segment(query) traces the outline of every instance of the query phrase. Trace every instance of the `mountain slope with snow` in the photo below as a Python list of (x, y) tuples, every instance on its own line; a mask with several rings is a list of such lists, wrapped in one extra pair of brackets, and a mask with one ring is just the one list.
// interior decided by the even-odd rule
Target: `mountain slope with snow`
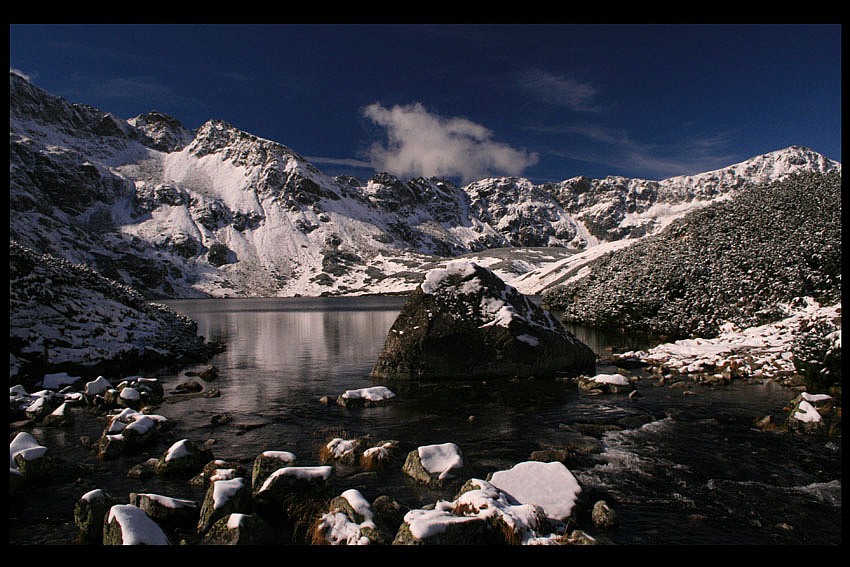
[[(404, 181), (382, 172), (367, 180), (325, 175), (287, 146), (254, 136), (220, 120), (210, 120), (195, 131), (186, 130), (176, 119), (155, 111), (126, 120), (85, 105), (73, 104), (47, 93), (10, 71), (10, 238), (40, 253), (48, 253), (85, 265), (154, 297), (280, 296), (404, 292), (412, 290), (424, 277), (424, 268), (444, 259), (468, 254), (505, 267), (506, 281), (532, 294), (581, 274), (582, 261), (598, 254), (597, 249), (616, 248), (660, 229), (672, 219), (760, 182), (780, 179), (796, 171), (827, 171), (841, 166), (805, 148), (791, 147), (713, 172), (658, 181), (613, 177), (597, 180), (580, 177), (556, 183), (534, 184), (523, 178), (490, 178), (459, 187), (445, 180), (420, 178)], [(551, 255), (537, 251), (549, 246)]]
[(542, 299), (549, 308), (562, 312), (564, 320), (595, 326), (616, 326), (633, 330), (646, 330), (673, 337), (712, 337), (730, 322), (744, 329), (782, 319), (780, 306), (809, 296), (828, 306), (841, 300), (841, 176), (839, 170), (826, 173), (802, 173), (774, 183), (747, 188), (728, 199), (700, 209), (670, 224), (666, 229), (617, 252), (596, 259), (587, 265), (587, 276), (548, 289)]

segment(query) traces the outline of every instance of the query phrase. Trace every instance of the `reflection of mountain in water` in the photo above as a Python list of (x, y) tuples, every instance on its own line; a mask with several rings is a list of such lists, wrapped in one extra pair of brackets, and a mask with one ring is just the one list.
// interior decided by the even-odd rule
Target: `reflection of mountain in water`
[(198, 331), (202, 336), (227, 343), (227, 349), (211, 362), (228, 373), (228, 385), (219, 385), (240, 390), (222, 402), (232, 410), (243, 409), (250, 404), (264, 405), (280, 403), (289, 406), (294, 392), (298, 390), (301, 401), (305, 394), (314, 399), (346, 390), (372, 385), (365, 379), (397, 314), (401, 299), (373, 300), (367, 306), (355, 298), (348, 298), (344, 307), (332, 300), (287, 298), (265, 300), (261, 299), (197, 300), (168, 302), (174, 309), (188, 313), (198, 322)]

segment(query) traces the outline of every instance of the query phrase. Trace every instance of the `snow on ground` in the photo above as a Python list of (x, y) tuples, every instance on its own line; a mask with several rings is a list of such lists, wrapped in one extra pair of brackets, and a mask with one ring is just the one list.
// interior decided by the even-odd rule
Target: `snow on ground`
[(738, 373), (755, 377), (768, 377), (795, 372), (791, 346), (802, 325), (808, 321), (824, 319), (841, 322), (841, 305), (822, 306), (810, 298), (806, 298), (803, 305), (793, 310), (788, 306), (789, 316), (779, 321), (755, 327), (740, 329), (728, 323), (719, 337), (710, 339), (700, 338), (683, 340), (661, 344), (646, 351), (631, 351), (614, 356), (615, 359), (638, 359), (653, 366), (665, 366), (681, 374), (699, 373), (734, 364)]
[(624, 239), (617, 241), (600, 243), (584, 251), (559, 260), (547, 263), (533, 270), (523, 274), (505, 279), (505, 282), (512, 286), (525, 295), (539, 295), (546, 289), (555, 285), (560, 285), (585, 276), (588, 272), (584, 268), (591, 261), (609, 252), (627, 247), (638, 240)]

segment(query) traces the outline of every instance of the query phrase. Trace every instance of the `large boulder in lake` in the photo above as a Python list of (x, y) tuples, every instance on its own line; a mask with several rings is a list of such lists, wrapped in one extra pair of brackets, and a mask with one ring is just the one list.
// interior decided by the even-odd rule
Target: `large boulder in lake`
[(545, 376), (560, 372), (567, 373), (593, 372), (596, 356), (591, 349), (576, 338), (550, 313), (504, 282), (490, 270), (469, 262), (457, 260), (449, 262), (446, 267), (430, 271), (421, 285), (412, 293), (389, 331), (383, 350), (372, 370), (371, 377), (378, 381), (402, 381), (415, 380)]

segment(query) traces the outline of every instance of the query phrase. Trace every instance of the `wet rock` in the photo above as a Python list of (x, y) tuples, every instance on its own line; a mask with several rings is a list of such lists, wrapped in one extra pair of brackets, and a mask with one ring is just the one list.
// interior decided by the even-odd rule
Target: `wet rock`
[(604, 500), (600, 500), (595, 503), (591, 512), (591, 518), (593, 525), (599, 528), (611, 528), (618, 525), (618, 519), (615, 510)]
[(179, 394), (192, 393), (198, 393), (204, 391), (204, 386), (199, 382), (195, 380), (187, 380), (175, 386), (175, 392)]
[(199, 377), (203, 380), (209, 382), (215, 380), (219, 375), (219, 371), (217, 367), (212, 365), (199, 373)]
[(232, 513), (217, 520), (210, 528), (201, 540), (204, 545), (271, 545), (279, 543), (279, 536), (273, 530), (269, 524), (256, 514)]
[(463, 261), (452, 261), (443, 269), (433, 270), (427, 274), (425, 280), (410, 296), (390, 329), (383, 349), (371, 372), (372, 379), (389, 382), (440, 379), (466, 380), (482, 377), (522, 377), (552, 375), (556, 372), (585, 372), (594, 369), (596, 357), (592, 350), (577, 339), (552, 315), (506, 284), (488, 269)]
[(159, 460), (156, 458), (151, 458), (141, 463), (135, 465), (128, 470), (127, 478), (133, 478), (143, 480), (155, 476), (156, 472), (156, 464)]
[(62, 427), (68, 426), (74, 424), (74, 417), (69, 408), (69, 404), (63, 403), (42, 419), (42, 423), (47, 426)]
[(74, 521), (79, 530), (78, 538), (81, 543), (91, 545), (99, 545), (103, 543), (104, 521), (107, 512), (116, 503), (110, 495), (101, 489), (95, 489), (84, 494), (76, 503), (74, 509)]
[(396, 533), (404, 521), (404, 516), (411, 509), (387, 495), (381, 495), (372, 502), (372, 509), (374, 513), (388, 529), (392, 533)]
[(359, 407), (368, 407), (386, 402), (395, 398), (395, 394), (383, 385), (355, 390), (348, 390), (338, 396), (336, 400), (336, 404), (342, 407), (348, 408)]

